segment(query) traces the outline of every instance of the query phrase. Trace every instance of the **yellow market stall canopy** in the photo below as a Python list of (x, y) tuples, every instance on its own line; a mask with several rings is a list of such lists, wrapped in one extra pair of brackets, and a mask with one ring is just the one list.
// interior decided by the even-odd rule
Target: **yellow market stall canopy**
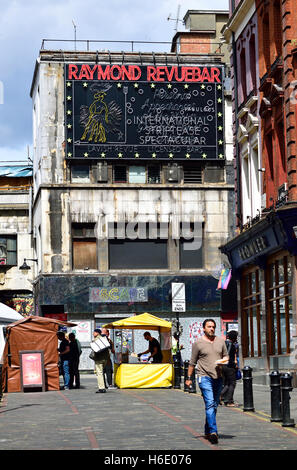
[[(171, 349), (166, 350), (162, 350), (163, 356), (163, 364), (142, 364), (144, 363), (132, 364), (120, 363), (120, 365), (115, 364), (115, 384), (120, 388), (167, 388), (172, 386), (173, 378), (173, 367), (171, 361)], [(170, 335), (172, 323), (154, 316), (148, 313), (144, 313), (103, 325), (105, 328), (124, 329), (156, 330), (163, 334)]]

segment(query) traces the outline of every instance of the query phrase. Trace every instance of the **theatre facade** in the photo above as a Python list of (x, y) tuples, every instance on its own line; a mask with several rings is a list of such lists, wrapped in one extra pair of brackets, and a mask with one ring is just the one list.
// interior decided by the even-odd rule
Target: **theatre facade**
[[(191, 344), (200, 333), (203, 319), (210, 316), (217, 320), (219, 333), (237, 319), (233, 281), (223, 294), (216, 288), (224, 257), (217, 248), (226, 241), (234, 222), (232, 143), (226, 142), (225, 119), (231, 121), (231, 103), (224, 86), (225, 66), (219, 54), (197, 55), (191, 54), (70, 52), (41, 50), (36, 65), (32, 84), (34, 165), (33, 244), (36, 256), (38, 273), (34, 282), (35, 314), (77, 321), (83, 345), (87, 346), (95, 327), (120, 318), (146, 312), (176, 322), (176, 313), (172, 312), (171, 297), (172, 282), (185, 283), (186, 311), (179, 313), (186, 359), (190, 357)], [(86, 352), (83, 361), (87, 369), (88, 356)]]

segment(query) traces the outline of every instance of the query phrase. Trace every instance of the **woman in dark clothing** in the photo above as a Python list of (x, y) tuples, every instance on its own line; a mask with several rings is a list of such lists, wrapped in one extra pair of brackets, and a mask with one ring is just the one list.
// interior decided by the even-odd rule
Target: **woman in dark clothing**
[[(70, 357), (70, 368), (69, 366), (70, 372), (70, 380), (69, 387), (71, 388), (80, 388), (80, 381), (79, 364), (79, 360), (81, 352), (81, 349), (79, 344), (75, 337), (74, 333), (70, 333), (69, 335)], [(73, 385), (75, 379), (75, 387)]]
[(226, 345), (229, 357), (229, 361), (227, 365), (222, 366), (222, 370), (224, 381), (224, 386), (221, 395), (221, 402), (224, 402), (225, 406), (231, 407), (235, 406), (233, 397), (236, 385), (236, 371), (237, 367), (238, 347), (237, 341), (238, 333), (234, 330), (227, 333), (227, 338)]

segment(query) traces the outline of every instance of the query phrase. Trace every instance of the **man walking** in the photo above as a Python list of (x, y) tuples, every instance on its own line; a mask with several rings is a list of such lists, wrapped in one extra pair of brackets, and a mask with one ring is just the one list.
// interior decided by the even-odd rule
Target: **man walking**
[(218, 444), (218, 434), (216, 420), (216, 414), (220, 399), (220, 395), (222, 390), (223, 382), (221, 375), (221, 369), (220, 365), (228, 362), (228, 355), (226, 345), (224, 339), (215, 335), (216, 322), (212, 319), (206, 319), (203, 323), (203, 327), (204, 335), (197, 340), (192, 346), (192, 354), (188, 370), (188, 376), (186, 380), (186, 385), (190, 386), (192, 381), (191, 377), (193, 373), (195, 365), (197, 364), (198, 383), (204, 400), (206, 416), (205, 429), (205, 437), (213, 444)]

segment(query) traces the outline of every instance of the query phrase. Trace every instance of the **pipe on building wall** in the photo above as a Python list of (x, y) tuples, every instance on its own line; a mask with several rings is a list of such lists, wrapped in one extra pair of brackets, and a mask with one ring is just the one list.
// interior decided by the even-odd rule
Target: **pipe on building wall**
[[(238, 105), (238, 98), (237, 91), (238, 93), (237, 68), (237, 61), (236, 48), (235, 35), (232, 31), (232, 44), (233, 66), (233, 71), (234, 93), (235, 120), (235, 132), (237, 137), (238, 125), (238, 119), (237, 115)], [(240, 187), (241, 179), (241, 170), (239, 154), (239, 147), (237, 138), (235, 138), (236, 163), (237, 169), (236, 168), (237, 173), (237, 181), (236, 185), (237, 195), (237, 212), (236, 216), (239, 223), (241, 224), (242, 217), (241, 200), (241, 185)]]

